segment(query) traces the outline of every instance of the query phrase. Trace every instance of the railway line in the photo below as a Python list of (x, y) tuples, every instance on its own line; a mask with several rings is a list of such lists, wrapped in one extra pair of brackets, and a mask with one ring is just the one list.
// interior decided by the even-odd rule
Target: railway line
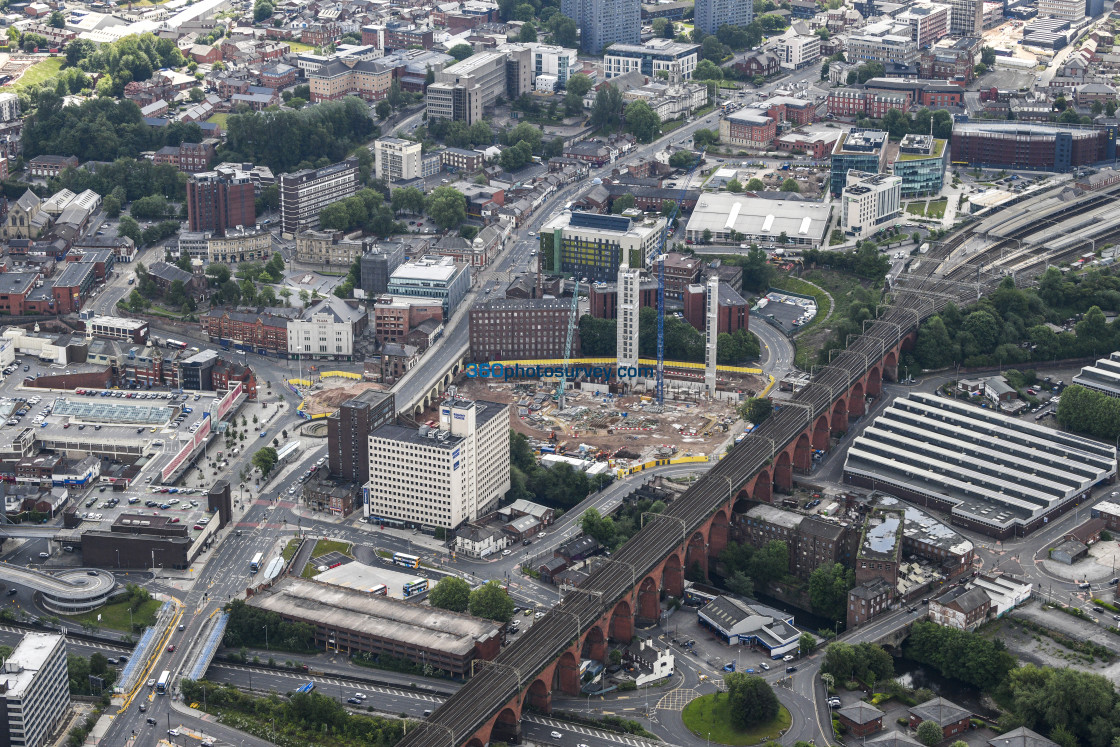
[[(914, 271), (897, 276), (891, 291), (891, 302), (882, 306), (880, 316), (814, 376), (813, 381), (739, 444), (661, 514), (647, 516), (642, 529), (591, 575), (584, 586), (573, 591), (492, 662), (479, 662), (482, 669), (403, 741), (404, 747), (457, 747), (469, 741), (478, 728), (505, 708), (505, 704), (531, 684), (537, 676), (634, 588), (669, 555), (688, 545), (690, 538), (703, 524), (819, 417), (830, 413), (836, 398), (849, 390), (893, 346), (948, 303), (966, 304), (993, 290), (1006, 276), (992, 261), (1026, 233), (1038, 230), (1038, 222), (1025, 221), (969, 256), (957, 251), (978, 236), (974, 226), (935, 246), (915, 264)], [(1036, 255), (1019, 257), (1014, 280), (1021, 286), (1079, 249), (1063, 245), (1041, 249)], [(1084, 211), (1070, 205), (1071, 213), (1082, 213), (1099, 206), (1103, 194), (1090, 199)]]

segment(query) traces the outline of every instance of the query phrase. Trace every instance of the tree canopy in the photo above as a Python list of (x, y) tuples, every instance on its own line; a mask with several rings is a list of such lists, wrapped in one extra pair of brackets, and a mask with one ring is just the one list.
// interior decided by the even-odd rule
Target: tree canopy
[(507, 622), (512, 618), (514, 603), (505, 590), (496, 580), (491, 580), (482, 586), (470, 592), (469, 601), (469, 611), (471, 615), (500, 622)]
[(276, 174), (335, 163), (343, 160), (355, 146), (363, 144), (379, 133), (370, 117), (367, 106), (357, 97), (349, 96), (337, 101), (327, 101), (299, 110), (270, 110), (231, 115), (227, 121), (227, 143), (219, 149), (219, 155), (226, 161), (240, 161), (266, 165)]
[(724, 682), (731, 705), (732, 725), (741, 730), (773, 721), (779, 713), (779, 702), (770, 685), (761, 676), (739, 672), (732, 672), (724, 675)]
[(471, 590), (468, 582), (458, 577), (446, 576), (438, 581), (428, 594), (428, 601), (431, 606), (456, 612), (467, 612)]

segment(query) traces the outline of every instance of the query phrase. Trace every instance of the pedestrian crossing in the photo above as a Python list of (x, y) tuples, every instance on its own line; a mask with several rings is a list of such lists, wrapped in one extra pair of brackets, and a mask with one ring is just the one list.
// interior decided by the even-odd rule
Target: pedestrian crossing
[(593, 737), (601, 741), (607, 741), (631, 747), (663, 747), (664, 742), (656, 743), (627, 734), (596, 729), (577, 724), (557, 720), (541, 716), (531, 714), (522, 716), (524, 721), (587, 736)]

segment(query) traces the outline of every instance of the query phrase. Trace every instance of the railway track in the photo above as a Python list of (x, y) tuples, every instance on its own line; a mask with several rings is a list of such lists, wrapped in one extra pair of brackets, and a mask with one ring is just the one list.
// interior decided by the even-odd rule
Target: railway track
[[(733, 449), (660, 515), (649, 516), (641, 529), (602, 566), (593, 572), (583, 587), (572, 592), (492, 662), (479, 662), (482, 669), (401, 743), (406, 747), (456, 747), (467, 742), (481, 725), (501, 712), (507, 702), (527, 687), (555, 659), (644, 579), (662, 560), (688, 544), (694, 533), (723, 505), (819, 417), (830, 413), (834, 401), (864, 375), (893, 345), (917, 328), (921, 321), (951, 302), (963, 305), (998, 287), (1005, 274), (987, 269), (986, 263), (1017, 236), (1005, 237), (953, 265), (951, 255), (975, 234), (968, 228), (937, 245), (922, 257), (918, 271), (898, 276), (892, 290), (892, 302), (881, 306), (881, 314), (857, 339), (817, 373), (810, 384)], [(1029, 281), (1072, 250), (1045, 250), (1016, 271), (1015, 280), (1019, 285)]]

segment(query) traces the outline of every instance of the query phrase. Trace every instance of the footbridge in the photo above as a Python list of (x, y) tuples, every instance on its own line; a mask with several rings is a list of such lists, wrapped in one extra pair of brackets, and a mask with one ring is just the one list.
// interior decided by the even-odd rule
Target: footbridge
[(685, 569), (697, 566), (704, 573), (727, 543), (737, 500), (744, 499), (770, 502), (774, 493), (791, 490), (794, 470), (808, 471), (814, 449), (829, 449), (835, 437), (847, 431), (849, 420), (864, 415), (867, 397), (880, 394), (883, 380), (895, 380), (900, 352), (913, 343), (920, 322), (950, 303), (964, 304), (994, 290), (1000, 283), (1027, 284), (1049, 267), (1076, 255), (1081, 247), (1050, 248), (1018, 266), (1013, 278), (992, 263), (1007, 246), (1038, 226), (1011, 228), (993, 242), (968, 229), (937, 245), (894, 280), (888, 301), (843, 350), (833, 351), (828, 365), (816, 368), (809, 384), (732, 450), (662, 513), (644, 515), (641, 529), (579, 587), (490, 662), (478, 661), (474, 677), (401, 742), (406, 747), (480, 747), (492, 741), (518, 741), (522, 716), (528, 711), (550, 712), (552, 691), (580, 695), (580, 659), (606, 659), (608, 639), (630, 641), (637, 623), (655, 623), (660, 613), (660, 594), (682, 596)]

